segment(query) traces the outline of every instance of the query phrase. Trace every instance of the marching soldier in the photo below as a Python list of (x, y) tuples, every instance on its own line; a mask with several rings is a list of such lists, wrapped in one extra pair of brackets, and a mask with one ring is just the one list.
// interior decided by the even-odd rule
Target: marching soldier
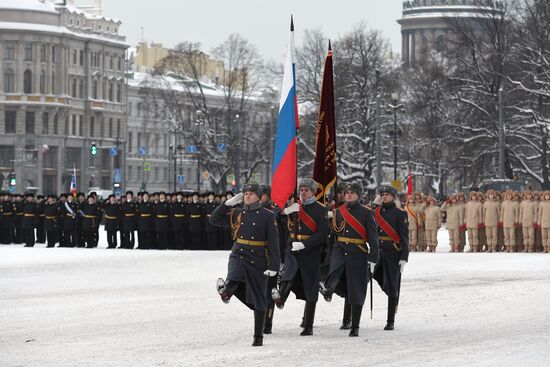
[[(275, 214), (269, 210), (261, 207), (259, 202), (261, 194), (259, 184), (244, 184), (243, 192), (217, 207), (212, 214), (210, 222), (215, 225), (232, 228), (234, 244), (230, 254), (226, 281), (218, 278), (217, 289), (223, 302), (228, 303), (233, 294), (254, 312), (254, 335), (253, 346), (262, 346), (265, 315), (267, 307), (266, 297), (268, 278), (276, 276), (280, 265), (278, 232)], [(243, 206), (238, 208), (234, 207), (243, 201)]]
[(156, 239), (155, 243), (157, 249), (164, 250), (168, 248), (172, 248), (172, 244), (168, 243), (170, 216), (170, 206), (166, 199), (166, 195), (164, 192), (160, 192), (158, 202), (154, 206), (154, 223), (156, 234)]
[(35, 243), (35, 229), (37, 222), (37, 205), (34, 198), (34, 194), (29, 193), (26, 195), (26, 199), (22, 206), (23, 214), (21, 224), (21, 228), (24, 242), (26, 247), (33, 247)]
[(345, 191), (345, 204), (336, 209), (332, 216), (334, 230), (338, 236), (332, 250), (331, 255), (330, 269), (326, 280), (320, 283), (320, 290), (326, 301), (330, 302), (334, 292), (340, 296), (346, 298), (351, 305), (351, 327), (349, 337), (358, 337), (360, 320), (369, 280), (369, 267), (371, 274), (379, 257), (378, 235), (373, 214), (370, 209), (360, 204), (359, 199), (362, 192), (361, 187), (357, 184), (350, 184)]
[(66, 213), (64, 205), (67, 199), (67, 195), (66, 193), (62, 193), (59, 195), (59, 199), (57, 203), (58, 209), (58, 235), (57, 239), (59, 244), (58, 247), (65, 247), (65, 231), (64, 222), (66, 214)]
[(329, 229), (324, 206), (317, 202), (315, 195), (318, 186), (312, 179), (306, 179), (301, 182), (299, 186), (300, 203), (295, 203), (283, 210), (284, 214), (289, 216), (288, 223), (289, 242), (291, 246), (286, 248), (285, 260), (280, 289), (273, 288), (272, 296), (278, 308), (283, 308), (290, 291), (294, 292), (297, 299), (301, 299), (306, 301), (304, 309), (304, 324), (301, 336), (312, 335), (315, 311), (318, 298), (318, 286), (320, 279), (321, 251), (329, 234)]
[[(429, 197), (427, 201), (427, 205), (424, 212), (425, 218), (425, 234), (427, 245), (427, 252), (436, 252), (436, 248), (438, 244), (437, 239), (437, 235), (438, 231), (441, 226), (441, 211), (434, 197)], [(410, 229), (410, 222), (409, 227)]]
[(105, 222), (104, 227), (107, 234), (107, 241), (108, 245), (107, 248), (112, 249), (117, 248), (117, 232), (119, 228), (120, 216), (120, 204), (116, 200), (115, 194), (109, 194), (108, 201), (103, 208)]
[(59, 230), (58, 226), (59, 212), (59, 208), (55, 200), (56, 199), (55, 195), (48, 195), (46, 203), (44, 205), (44, 226), (46, 234), (47, 246), (45, 247), (51, 248), (55, 247)]
[(14, 224), (14, 218), (15, 208), (13, 203), (11, 200), (11, 194), (5, 192), (4, 200), (1, 204), (0, 209), (2, 213), (2, 217), (1, 226), (2, 231), (1, 244), (11, 244), (13, 240)]
[(202, 212), (202, 205), (199, 201), (198, 193), (194, 192), (192, 195), (191, 203), (187, 205), (188, 225), (189, 232), (190, 236), (190, 250), (199, 250), (203, 249), (202, 236), (203, 227)]
[(417, 237), (417, 247), (418, 251), (424, 252), (426, 249), (426, 245), (425, 222), (425, 213), (426, 203), (422, 193), (417, 191), (415, 194), (415, 207), (417, 215), (418, 224)]
[(409, 230), (410, 247), (410, 251), (414, 252), (417, 250), (418, 238), (418, 230), (420, 226), (420, 222), (419, 221), (415, 203), (414, 198), (411, 194), (406, 201), (405, 210), (408, 216)]
[(135, 245), (136, 215), (136, 205), (133, 199), (133, 191), (127, 191), (125, 196), (126, 200), (122, 203), (120, 208), (121, 224), (121, 244), (120, 248), (129, 249), (133, 249)]
[(62, 207), (63, 225), (63, 236), (64, 240), (63, 244), (59, 243), (59, 247), (83, 247), (78, 244), (78, 237), (77, 239), (78, 230), (77, 225), (78, 227), (78, 205), (73, 199), (75, 198), (71, 195), (65, 195), (66, 201), (65, 200)]
[(138, 249), (152, 249), (152, 236), (154, 232), (154, 224), (152, 216), (154, 211), (153, 204), (149, 200), (149, 194), (145, 190), (142, 194), (142, 199), (138, 206)]
[(95, 201), (95, 197), (91, 194), (87, 196), (87, 202), (80, 206), (80, 213), (82, 217), (82, 231), (86, 245), (86, 248), (93, 248), (97, 247), (98, 243), (96, 240), (96, 230), (99, 225), (100, 217), (101, 216), (100, 209), (98, 205)]
[(377, 280), (381, 288), (388, 296), (387, 323), (383, 330), (393, 330), (399, 298), (401, 282), (401, 275), (408, 260), (409, 253), (408, 240), (408, 222), (407, 214), (403, 211), (395, 206), (394, 201), (397, 195), (396, 190), (392, 187), (386, 186), (381, 188), (380, 194), (382, 198), (382, 206), (376, 208), (375, 216), (378, 226), (380, 249), (380, 259), (377, 264), (374, 273), (373, 278)]
[(22, 197), (20, 194), (16, 194), (13, 196), (14, 200), (15, 213), (14, 222), (15, 233), (14, 236), (14, 243), (19, 244), (23, 243), (24, 239), (22, 228), (22, 220), (24, 216)]
[(466, 227), (468, 234), (468, 242), (470, 246), (470, 252), (479, 252), (481, 249), (479, 245), (479, 237), (478, 232), (483, 220), (483, 207), (479, 200), (478, 192), (472, 191), (470, 194), (470, 201), (466, 204), (465, 211), (465, 217)]
[[(76, 247), (84, 247), (86, 246), (86, 242), (84, 237), (83, 226), (83, 219), (84, 219), (82, 215), (77, 215), (76, 218)], [(76, 202), (78, 208), (80, 209), (86, 202), (86, 197), (83, 192), (79, 192), (77, 195)]]
[(174, 245), (176, 250), (182, 250), (187, 248), (186, 243), (186, 231), (186, 208), (187, 204), (184, 200), (182, 193), (178, 192), (176, 195), (176, 199), (171, 205), (171, 212), (172, 228), (174, 240)]

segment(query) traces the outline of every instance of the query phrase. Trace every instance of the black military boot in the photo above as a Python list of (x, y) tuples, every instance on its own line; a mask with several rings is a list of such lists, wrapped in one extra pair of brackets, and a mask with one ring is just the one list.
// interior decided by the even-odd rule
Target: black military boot
[(397, 305), (397, 298), (388, 297), (388, 307), (387, 318), (387, 322), (384, 328), (384, 330), (394, 330), (394, 326), (395, 316)]
[(304, 311), (301, 321), (300, 328), (304, 328), (305, 314), (305, 308), (304, 306)]
[(341, 324), (340, 330), (349, 330), (351, 327), (351, 305), (347, 302), (347, 298), (344, 301), (344, 307), (342, 325)]
[(270, 309), (269, 307), (266, 313), (265, 322), (263, 332), (263, 334), (272, 334), (272, 325), (274, 312), (274, 308), (272, 306)]
[(301, 333), (299, 334), (302, 336), (306, 336), (313, 335), (313, 325), (315, 313), (316, 306), (316, 302), (306, 302), (305, 306), (304, 317), (304, 327)]
[(263, 311), (254, 310), (254, 337), (253, 341), (252, 346), (263, 346), (263, 333), (265, 318), (265, 312)]
[(349, 334), (350, 337), (358, 337), (359, 335), (359, 328), (362, 311), (363, 306), (361, 305), (351, 305), (351, 318), (352, 322), (351, 327)]

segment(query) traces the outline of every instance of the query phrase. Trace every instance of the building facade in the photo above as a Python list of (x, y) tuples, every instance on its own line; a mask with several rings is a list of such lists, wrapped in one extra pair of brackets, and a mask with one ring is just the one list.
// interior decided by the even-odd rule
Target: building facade
[(414, 68), (425, 61), (429, 52), (434, 49), (440, 51), (452, 44), (453, 33), (450, 24), (453, 19), (467, 20), (485, 16), (501, 9), (503, 5), (500, 0), (404, 0), (402, 18), (397, 21), (401, 25), (402, 41), (402, 60), (404, 68)]
[[(94, 8), (91, 14), (65, 2), (53, 3), (46, 0), (0, 0), (0, 172), (3, 176), (2, 189), (8, 189), (7, 175), (15, 175), (16, 185), (10, 189), (19, 192), (31, 190), (47, 194), (68, 191), (72, 174), (76, 171), (78, 191), (87, 191), (90, 187), (113, 188), (114, 181), (124, 181), (124, 160), (126, 129), (125, 53), (127, 48), (124, 37), (119, 34), (120, 21), (101, 16), (101, 9)], [(92, 144), (98, 148), (96, 156), (91, 154)]]

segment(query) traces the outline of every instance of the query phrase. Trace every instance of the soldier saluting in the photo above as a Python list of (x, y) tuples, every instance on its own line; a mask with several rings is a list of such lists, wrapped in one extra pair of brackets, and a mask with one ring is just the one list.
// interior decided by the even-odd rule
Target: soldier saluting
[(381, 288), (388, 296), (388, 304), (387, 323), (384, 330), (393, 330), (399, 295), (401, 275), (408, 260), (409, 253), (408, 236), (408, 221), (406, 212), (396, 207), (395, 200), (397, 193), (393, 187), (387, 186), (382, 186), (380, 193), (382, 200), (382, 205), (376, 208), (375, 213), (375, 218), (378, 225), (378, 236), (380, 247), (380, 258), (374, 271), (373, 278), (377, 280)]
[[(267, 307), (266, 297), (268, 278), (276, 275), (279, 269), (280, 262), (278, 236), (275, 214), (260, 205), (260, 188), (258, 184), (244, 184), (243, 192), (219, 205), (212, 214), (210, 221), (213, 225), (232, 228), (233, 246), (229, 257), (228, 272), (226, 280), (218, 279), (217, 288), (223, 302), (228, 303), (233, 294), (254, 312), (254, 337), (253, 346), (262, 346), (264, 321)], [(233, 207), (243, 202), (243, 206), (238, 208)]]
[(372, 271), (379, 257), (378, 238), (377, 228), (372, 211), (358, 202), (362, 190), (359, 184), (351, 184), (345, 190), (345, 203), (336, 209), (332, 214), (333, 222), (333, 230), (338, 234), (331, 255), (330, 268), (326, 281), (320, 283), (320, 291), (329, 303), (334, 292), (341, 296), (346, 298), (351, 306), (351, 327), (349, 337), (358, 337), (360, 320), (369, 282), (368, 271), (369, 265)]
[[(278, 308), (283, 308), (290, 291), (294, 292), (297, 298), (306, 301), (304, 311), (304, 324), (301, 336), (312, 335), (315, 311), (318, 298), (318, 285), (320, 280), (321, 250), (329, 235), (329, 230), (325, 207), (317, 201), (315, 195), (317, 188), (316, 182), (310, 179), (305, 179), (299, 185), (300, 203), (295, 203), (283, 210), (284, 214), (289, 215), (288, 221), (289, 225), (289, 242), (291, 246), (287, 247), (283, 272), (280, 289), (273, 288), (272, 296)], [(295, 223), (297, 228), (292, 227)]]

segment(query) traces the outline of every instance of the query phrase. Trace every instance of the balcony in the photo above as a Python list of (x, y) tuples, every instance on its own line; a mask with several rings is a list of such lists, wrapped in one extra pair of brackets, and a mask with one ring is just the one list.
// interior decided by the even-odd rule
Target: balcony
[(417, 8), (452, 6), (463, 7), (465, 6), (470, 7), (503, 9), (504, 5), (502, 0), (403, 0), (403, 9), (404, 11)]
[(62, 105), (66, 105), (67, 102), (65, 98), (52, 95), (48, 95), (10, 94), (0, 94), (0, 103), (4, 103), (33, 104), (40, 104), (55, 105), (53, 104)]

